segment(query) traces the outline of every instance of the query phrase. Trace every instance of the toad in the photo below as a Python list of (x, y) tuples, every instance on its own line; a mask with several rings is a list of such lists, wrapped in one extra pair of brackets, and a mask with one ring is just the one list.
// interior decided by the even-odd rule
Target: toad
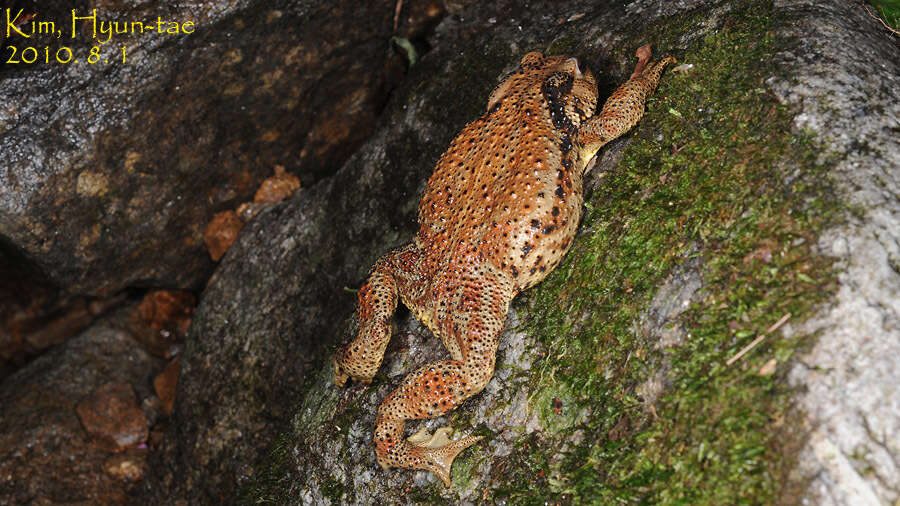
[(497, 348), (511, 301), (515, 295), (543, 280), (555, 268), (571, 246), (582, 211), (582, 181), (592, 159), (601, 147), (631, 129), (642, 117), (647, 97), (655, 91), (664, 67), (676, 60), (668, 56), (650, 64), (650, 46), (638, 48), (635, 72), (611, 96), (596, 114), (598, 94), (595, 78), (576, 58), (530, 52), (523, 57), (519, 68), (492, 91), (484, 115), (465, 126), (436, 164), (418, 208), (418, 232), (413, 241), (384, 255), (374, 265), (358, 294), (359, 333), (334, 358), (334, 382), (342, 387), (349, 378), (368, 385), (381, 363), (391, 332), (391, 318), (399, 299), (443, 342), (451, 358), (426, 364), (407, 376), (377, 409), (374, 432), (377, 460), (382, 468), (429, 469), (450, 487), (450, 467), (456, 455), (482, 438), (472, 435), (451, 441), (446, 426), (429, 435), (424, 429), (410, 438), (403, 437), (406, 420), (439, 417), (484, 389), (493, 375)]

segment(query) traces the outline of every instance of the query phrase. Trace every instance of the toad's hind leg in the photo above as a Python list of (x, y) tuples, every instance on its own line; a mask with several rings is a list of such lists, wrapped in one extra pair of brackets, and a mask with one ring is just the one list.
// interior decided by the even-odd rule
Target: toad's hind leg
[(512, 281), (507, 274), (488, 266), (476, 269), (476, 274), (463, 279), (457, 292), (447, 300), (445, 317), (438, 316), (435, 326), (444, 341), (455, 339), (459, 344), (460, 360), (443, 360), (425, 365), (406, 377), (400, 386), (388, 396), (378, 409), (374, 434), (377, 459), (382, 468), (397, 467), (432, 471), (450, 488), (450, 465), (458, 453), (479, 440), (481, 436), (470, 436), (454, 441), (449, 441), (447, 428), (439, 429), (431, 436), (422, 431), (408, 439), (404, 438), (405, 420), (432, 418), (453, 410), (465, 400), (483, 390), (493, 375), (497, 348), (514, 289)]
[(391, 317), (397, 305), (398, 295), (401, 289), (407, 292), (415, 292), (422, 283), (416, 279), (415, 272), (418, 262), (419, 250), (411, 243), (388, 253), (379, 259), (373, 267), (365, 283), (358, 292), (358, 305), (357, 310), (360, 329), (356, 338), (338, 351), (334, 359), (334, 381), (339, 386), (343, 386), (349, 377), (364, 384), (370, 383), (381, 364), (391, 333)]
[(644, 113), (644, 106), (647, 99), (656, 89), (660, 80), (660, 76), (666, 65), (676, 62), (675, 57), (667, 56), (657, 61), (649, 63), (651, 53), (649, 44), (637, 49), (636, 55), (639, 60), (631, 77), (608, 98), (600, 112), (587, 121), (582, 127), (578, 135), (579, 144), (584, 147), (582, 154), (584, 160), (590, 160), (602, 146), (627, 132), (640, 120)]

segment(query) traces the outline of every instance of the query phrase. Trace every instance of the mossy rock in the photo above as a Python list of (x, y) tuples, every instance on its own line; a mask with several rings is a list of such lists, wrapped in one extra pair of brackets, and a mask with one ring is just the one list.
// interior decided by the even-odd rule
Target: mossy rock
[[(291, 202), (262, 218), (217, 276), (199, 313), (215, 312), (218, 305), (236, 308), (236, 329), (206, 323), (191, 332), (207, 346), (187, 350), (186, 361), (197, 372), (210, 363), (234, 364), (242, 346), (253, 354), (267, 337), (284, 341), (278, 356), (257, 355), (235, 366), (232, 376), (249, 367), (261, 372), (294, 356), (287, 330), (318, 346), (306, 352), (304, 373), (280, 380), (298, 382), (272, 398), (285, 416), (254, 419), (271, 434), (267, 457), (247, 462), (237, 500), (244, 503), (590, 503), (715, 504), (793, 502), (816, 496), (802, 457), (809, 446), (809, 413), (796, 407), (805, 380), (795, 377), (796, 364), (833, 338), (833, 331), (814, 324), (847, 293), (845, 262), (821, 244), (851, 220), (867, 220), (872, 210), (847, 195), (848, 160), (871, 162), (887, 175), (874, 181), (889, 189), (895, 184), (888, 171), (896, 146), (878, 130), (880, 146), (864, 150), (835, 142), (836, 130), (813, 120), (853, 117), (844, 106), (803, 117), (824, 100), (796, 80), (812, 66), (803, 59), (835, 35), (797, 39), (800, 26), (851, 32), (840, 19), (858, 20), (835, 0), (817, 10), (802, 1), (773, 4), (721, 1), (713, 5), (640, 2), (599, 8), (587, 2), (543, 3), (526, 13), (476, 3), (439, 26), (435, 51), (424, 55), (386, 111), (376, 136), (313, 198)], [(304, 290), (334, 295), (336, 287), (358, 285), (373, 259), (412, 236), (416, 197), (437, 155), (464, 122), (479, 113), (492, 85), (529, 49), (571, 52), (592, 64), (601, 81), (611, 85), (627, 77), (634, 49), (649, 40), (658, 52), (672, 52), (686, 67), (666, 74), (641, 123), (628, 137), (611, 145), (587, 183), (586, 212), (572, 251), (544, 283), (515, 300), (498, 355), (497, 372), (485, 390), (443, 418), (409, 425), (408, 431), (445, 425), (486, 436), (455, 462), (450, 490), (424, 471), (380, 470), (375, 461), (371, 433), (376, 406), (415, 366), (447, 356), (439, 342), (402, 310), (384, 364), (372, 385), (335, 388), (331, 379), (330, 353), (353, 334), (351, 293), (341, 300), (342, 317), (313, 325), (310, 319), (323, 315)], [(293, 226), (303, 244), (325, 236), (327, 246), (344, 245), (334, 259), (306, 244), (316, 266), (291, 277), (283, 251), (268, 264), (257, 259), (267, 245), (283, 245)], [(278, 289), (277, 272), (311, 306), (305, 307), (285, 296), (282, 301), (300, 315), (295, 325), (279, 323), (293, 313), (267, 305), (261, 316), (244, 316), (255, 295)], [(276, 275), (258, 287), (227, 290), (241, 268), (264, 264)], [(353, 209), (362, 217), (337, 233), (308, 233), (297, 223), (320, 223)], [(879, 500), (892, 501), (891, 491), (860, 470), (860, 478)], [(897, 111), (885, 91), (866, 89), (885, 111)], [(877, 300), (887, 309), (897, 280), (889, 277)], [(258, 380), (252, 384), (263, 400), (277, 388)], [(879, 229), (886, 245), (898, 234), (885, 225)], [(878, 461), (873, 466), (881, 480), (894, 475)], [(226, 411), (212, 406), (197, 426)], [(878, 203), (884, 224), (895, 207)], [(227, 336), (228, 352), (208, 336)], [(755, 340), (759, 343), (738, 360), (730, 360)], [(252, 336), (250, 344), (232, 343), (235, 335)], [(885, 330), (879, 343), (891, 342)]]

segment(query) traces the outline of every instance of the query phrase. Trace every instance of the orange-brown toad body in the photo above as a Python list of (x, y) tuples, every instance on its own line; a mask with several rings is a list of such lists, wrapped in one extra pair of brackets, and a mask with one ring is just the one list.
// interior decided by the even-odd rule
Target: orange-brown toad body
[(470, 436), (451, 442), (446, 427), (430, 435), (422, 431), (408, 439), (404, 437), (405, 420), (439, 417), (483, 389), (493, 375), (496, 351), (511, 300), (519, 292), (543, 280), (571, 246), (581, 214), (583, 175), (600, 147), (629, 130), (642, 117), (646, 98), (656, 89), (663, 68), (675, 59), (668, 57), (649, 65), (650, 47), (638, 49), (638, 63), (630, 79), (615, 91), (596, 115), (597, 89), (593, 74), (580, 68), (576, 58), (528, 53), (522, 58), (520, 68), (496, 88), (488, 100), (487, 112), (462, 130), (439, 160), (419, 206), (419, 230), (413, 242), (384, 255), (376, 263), (358, 294), (359, 335), (339, 351), (334, 362), (335, 383), (341, 387), (349, 377), (368, 384), (379, 368), (391, 333), (390, 319), (399, 298), (442, 341), (452, 358), (427, 364), (407, 376), (377, 409), (374, 435), (377, 460), (381, 466), (431, 470), (450, 487), (450, 467), (456, 454), (482, 438)]

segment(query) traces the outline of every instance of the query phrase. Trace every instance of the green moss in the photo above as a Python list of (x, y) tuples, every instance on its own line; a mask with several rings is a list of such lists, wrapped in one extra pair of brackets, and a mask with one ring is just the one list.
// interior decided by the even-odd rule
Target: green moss
[(288, 434), (283, 434), (278, 437), (269, 454), (262, 472), (256, 476), (252, 481), (240, 489), (238, 493), (237, 504), (281, 505), (288, 502), (287, 492), (290, 484), (289, 461), (290, 447), (294, 439)]
[[(778, 492), (778, 476), (791, 465), (778, 434), (790, 432), (785, 422), (788, 398), (783, 363), (810, 339), (771, 336), (731, 367), (724, 362), (785, 314), (792, 313), (791, 322), (802, 321), (834, 289), (829, 259), (814, 254), (815, 232), (838, 219), (817, 146), (806, 136), (791, 131), (791, 113), (768, 96), (764, 80), (776, 71), (770, 63), (778, 43), (772, 33), (771, 6), (759, 5), (727, 14), (721, 29), (685, 48), (680, 57), (695, 68), (684, 74), (667, 73), (621, 162), (590, 198), (580, 237), (564, 262), (545, 282), (517, 303), (528, 317), (524, 327), (549, 348), (548, 359), (534, 377), (532, 402), (551, 440), (538, 443), (526, 436), (495, 483), (515, 483), (515, 487), (499, 486), (490, 492), (494, 500), (557, 497), (575, 502), (643, 502), (719, 504), (771, 502)], [(684, 342), (662, 350), (638, 323), (658, 289), (677, 267), (692, 261), (700, 265), (703, 287), (694, 303), (678, 319)], [(639, 398), (637, 388), (662, 369), (669, 384), (651, 408)], [(650, 28), (656, 40), (673, 41), (680, 35), (667, 27), (689, 29), (687, 19)], [(771, 357), (778, 360), (777, 374), (760, 377), (757, 372)], [(577, 429), (581, 442), (563, 450)], [(581, 411), (591, 413), (584, 420), (573, 418)]]
[(875, 6), (878, 13), (886, 23), (895, 30), (900, 30), (900, 0), (872, 0), (870, 3)]
[(573, 385), (562, 383), (549, 384), (545, 383), (541, 389), (537, 391), (537, 394), (532, 396), (531, 403), (537, 408), (540, 421), (545, 430), (551, 434), (555, 434), (572, 428), (583, 420), (584, 410), (576, 408), (580, 405), (577, 393), (572, 389)]
[(346, 489), (346, 485), (332, 476), (328, 476), (324, 481), (321, 490), (324, 496), (329, 499), (335, 504), (341, 504)]

